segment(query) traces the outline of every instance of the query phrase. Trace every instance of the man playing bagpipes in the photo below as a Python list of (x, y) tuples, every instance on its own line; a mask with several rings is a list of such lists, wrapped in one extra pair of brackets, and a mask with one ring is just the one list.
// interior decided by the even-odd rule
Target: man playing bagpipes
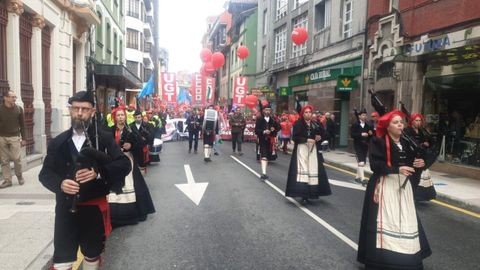
[(364, 180), (364, 168), (366, 163), (366, 159), (368, 151), (369, 141), (373, 134), (373, 130), (371, 126), (367, 122), (367, 114), (366, 109), (361, 110), (363, 111), (357, 112), (356, 110), (354, 111), (357, 121), (354, 122), (351, 127), (351, 136), (354, 141), (354, 148), (358, 164), (357, 170), (357, 174), (355, 180), (358, 183), (366, 184), (366, 180)]
[(131, 165), (129, 160), (114, 141), (112, 135), (92, 124), (92, 118), (95, 113), (93, 93), (85, 91), (80, 91), (68, 100), (72, 127), (57, 136), (49, 143), (47, 152), (39, 178), (40, 182), (48, 189), (56, 194), (53, 265), (51, 269), (70, 269), (77, 258), (77, 253), (79, 246), (85, 258), (83, 264), (83, 270), (98, 269), (100, 262), (100, 256), (104, 249), (104, 243), (111, 230), (109, 209), (106, 196), (110, 191), (121, 192), (125, 177), (131, 171)]
[(274, 118), (271, 114), (272, 110), (269, 102), (264, 105), (261, 105), (261, 114), (256, 120), (255, 129), (255, 133), (257, 136), (259, 147), (261, 167), (262, 173), (260, 178), (264, 180), (268, 179), (266, 172), (269, 159), (270, 160), (275, 160), (277, 157), (275, 140), (276, 140), (277, 133), (281, 128), (278, 122)]

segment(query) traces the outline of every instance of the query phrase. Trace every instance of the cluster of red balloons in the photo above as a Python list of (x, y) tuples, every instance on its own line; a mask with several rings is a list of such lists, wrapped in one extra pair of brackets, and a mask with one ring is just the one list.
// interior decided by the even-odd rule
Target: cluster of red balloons
[(224, 55), (220, 52), (216, 52), (212, 54), (211, 50), (206, 48), (203, 48), (200, 53), (200, 57), (203, 63), (203, 64), (200, 70), (200, 73), (205, 76), (209, 76), (215, 72), (215, 70), (220, 68), (224, 65), (225, 61), (225, 59)]

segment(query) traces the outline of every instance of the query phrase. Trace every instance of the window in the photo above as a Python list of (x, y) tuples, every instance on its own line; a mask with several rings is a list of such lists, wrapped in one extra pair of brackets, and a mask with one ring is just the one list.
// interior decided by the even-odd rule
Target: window
[(309, 1), (307, 0), (294, 0), (293, 2), (293, 6), (292, 10), (294, 10), (303, 4)]
[(138, 77), (138, 62), (132, 61), (128, 61), (127, 59), (126, 65), (127, 69), (131, 72), (136, 76)]
[(262, 70), (266, 70), (267, 68), (267, 59), (266, 46), (263, 46), (262, 49)]
[(96, 28), (95, 26), (96, 34), (96, 41), (98, 45), (103, 45), (103, 36), (102, 25), (103, 27), (102, 18), (102, 14), (99, 12), (97, 12), (97, 16), (99, 17), (100, 21), (100, 26), (99, 24)]
[(317, 32), (325, 28), (330, 26), (330, 0), (325, 0), (315, 6), (315, 29)]
[(139, 0), (128, 0), (127, 12), (127, 16), (138, 18), (139, 18)]
[[(307, 13), (305, 13), (297, 17), (292, 21), (293, 29), (300, 27), (304, 28), (308, 31), (308, 20)], [(305, 55), (307, 52), (307, 44), (306, 42), (300, 45), (296, 45), (296, 44), (292, 42), (292, 58), (299, 57), (297, 56)]]
[(344, 0), (343, 15), (343, 37), (346, 38), (351, 37), (352, 35), (352, 15), (353, 15), (352, 11), (353, 5), (352, 0)]
[(138, 36), (139, 32), (135, 30), (127, 28), (127, 35), (126, 47), (128, 48), (137, 49), (138, 51)]
[(122, 63), (123, 63), (123, 42), (120, 38), (119, 47), (119, 62)]
[(264, 10), (263, 15), (263, 35), (266, 35), (268, 30), (268, 25), (267, 10)]
[(114, 33), (114, 39), (113, 41), (114, 45), (113, 43), (114, 49), (113, 47), (114, 63), (115, 61), (115, 64), (118, 59), (118, 52), (117, 35), (118, 34)]
[(275, 47), (274, 60), (274, 64), (276, 64), (285, 61), (286, 49), (286, 25), (283, 26), (275, 30)]
[(286, 16), (287, 12), (288, 0), (277, 0), (276, 3), (276, 20), (278, 20)]
[(106, 40), (107, 52), (111, 53), (111, 27), (109, 23), (107, 23), (106, 32)]

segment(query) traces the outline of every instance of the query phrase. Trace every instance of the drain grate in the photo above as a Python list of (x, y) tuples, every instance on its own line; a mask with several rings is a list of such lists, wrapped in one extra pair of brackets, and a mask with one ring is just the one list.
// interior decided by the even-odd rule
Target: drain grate
[(31, 205), (35, 204), (35, 202), (21, 201), (22, 202), (17, 202), (16, 205)]

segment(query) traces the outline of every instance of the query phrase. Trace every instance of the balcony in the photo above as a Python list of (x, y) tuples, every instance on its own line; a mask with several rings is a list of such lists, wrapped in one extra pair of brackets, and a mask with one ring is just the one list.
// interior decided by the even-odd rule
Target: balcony
[(147, 39), (149, 39), (147, 38), (152, 36), (152, 31), (151, 27), (149, 23), (144, 23), (144, 28), (143, 26), (144, 32), (143, 30), (145, 38)]
[(314, 35), (314, 51), (318, 51), (322, 49), (323, 48), (328, 47), (331, 43), (330, 32), (331, 32), (329, 27), (321, 30)]
[(56, 0), (60, 5), (65, 7), (78, 17), (86, 22), (87, 25), (99, 25), (101, 22), (97, 15), (95, 11), (95, 4), (93, 0)]
[(148, 68), (153, 69), (154, 66), (153, 65), (152, 57), (151, 57), (150, 53), (146, 52), (144, 52), (143, 55), (143, 62), (145, 67)]

